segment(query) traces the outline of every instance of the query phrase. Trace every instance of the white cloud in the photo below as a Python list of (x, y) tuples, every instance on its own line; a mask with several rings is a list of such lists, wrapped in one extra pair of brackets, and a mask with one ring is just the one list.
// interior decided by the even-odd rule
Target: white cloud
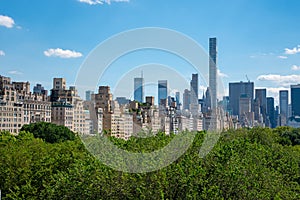
[(267, 89), (267, 96), (269, 97), (273, 97), (274, 99), (274, 101), (275, 105), (279, 105), (279, 91), (284, 90), (290, 90), (290, 87), (263, 87)]
[(223, 73), (218, 69), (217, 71), (217, 75), (221, 78), (228, 78), (229, 76), (227, 74)]
[(22, 75), (23, 73), (19, 71), (13, 70), (14, 71), (9, 71), (8, 74), (15, 75)]
[(300, 66), (294, 65), (290, 68), (294, 71), (299, 71), (300, 70)]
[(300, 46), (298, 45), (299, 46), (292, 48), (294, 49), (285, 48), (285, 54), (290, 55), (291, 55), (295, 54), (300, 53)]
[(283, 59), (287, 59), (289, 57), (285, 56), (278, 56), (278, 58)]
[(299, 84), (300, 82), (300, 75), (294, 75), (296, 74), (290, 75), (280, 75), (271, 74), (267, 75), (260, 75), (257, 79), (257, 80), (262, 81), (268, 81), (277, 84), (277, 85), (286, 87), (291, 85), (294, 84)]
[(0, 26), (4, 26), (8, 28), (12, 28), (15, 24), (14, 20), (10, 17), (8, 16), (0, 15)]
[(0, 56), (5, 56), (5, 52), (2, 50), (0, 50)]
[(82, 53), (70, 50), (65, 50), (58, 48), (54, 49), (49, 49), (45, 51), (44, 50), (44, 55), (48, 57), (52, 57), (69, 58), (76, 58), (84, 56), (82, 54)]
[(129, 2), (129, 0), (78, 0), (79, 2), (84, 3), (91, 5), (103, 4), (105, 3), (110, 5), (112, 1), (113, 2)]

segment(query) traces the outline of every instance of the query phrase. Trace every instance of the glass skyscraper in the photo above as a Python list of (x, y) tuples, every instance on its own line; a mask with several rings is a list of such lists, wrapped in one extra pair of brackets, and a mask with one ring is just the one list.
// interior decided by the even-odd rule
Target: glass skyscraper
[(134, 78), (134, 100), (142, 103), (144, 99), (144, 78)]
[(275, 113), (274, 102), (274, 98), (272, 97), (268, 97), (267, 100), (267, 115), (269, 119), (270, 124), (269, 124), (271, 128), (275, 128), (276, 126)]
[(215, 38), (210, 38), (209, 41), (209, 86), (211, 98), (211, 109), (214, 110), (217, 108), (217, 39)]
[(263, 120), (265, 124), (267, 119), (266, 111), (267, 113), (267, 104), (266, 89), (256, 89), (255, 92), (255, 99), (258, 104), (259, 108), (260, 108), (260, 112), (263, 116)]
[(292, 112), (292, 116), (300, 116), (300, 84), (296, 85), (291, 85), (291, 96)]
[(167, 99), (168, 95), (168, 87), (167, 80), (159, 80), (158, 83), (158, 102), (159, 106), (162, 99)]

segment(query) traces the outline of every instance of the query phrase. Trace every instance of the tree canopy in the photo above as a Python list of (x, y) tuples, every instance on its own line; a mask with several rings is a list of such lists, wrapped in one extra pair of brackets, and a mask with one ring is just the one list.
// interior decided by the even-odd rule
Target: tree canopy
[(52, 143), (63, 142), (69, 140), (73, 140), (75, 139), (75, 135), (71, 130), (64, 126), (52, 124), (53, 123), (39, 122), (38, 123), (34, 123), (26, 125), (24, 125), (21, 129), (21, 131), (26, 131), (32, 133), (33, 133), (34, 137), (36, 138), (40, 138), (47, 142)]
[[(54, 140), (59, 142), (48, 143), (44, 137), (37, 137), (26, 128), (17, 137), (5, 132), (0, 133), (0, 188), (2, 192), (2, 199), (147, 199), (300, 199), (300, 147), (297, 143), (294, 134), (299, 135), (300, 129), (280, 128), (274, 129), (265, 128), (243, 129), (224, 132), (212, 151), (204, 158), (199, 158), (199, 150), (207, 133), (201, 132), (196, 134), (193, 144), (184, 155), (167, 167), (154, 172), (135, 174), (116, 171), (106, 166), (92, 156), (85, 148), (79, 137), (75, 135), (72, 140)], [(111, 141), (121, 148), (133, 152), (150, 152), (165, 146), (173, 139), (174, 135), (168, 136), (160, 133), (150, 138), (132, 138), (127, 141), (111, 137)], [(47, 130), (37, 127), (31, 130)]]

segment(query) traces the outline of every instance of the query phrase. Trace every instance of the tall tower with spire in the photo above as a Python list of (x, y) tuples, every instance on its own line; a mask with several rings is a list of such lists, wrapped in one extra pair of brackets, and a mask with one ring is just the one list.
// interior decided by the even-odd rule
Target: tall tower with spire
[(217, 39), (215, 38), (210, 38), (209, 41), (209, 84), (211, 99), (211, 108), (212, 110), (216, 110), (217, 106)]

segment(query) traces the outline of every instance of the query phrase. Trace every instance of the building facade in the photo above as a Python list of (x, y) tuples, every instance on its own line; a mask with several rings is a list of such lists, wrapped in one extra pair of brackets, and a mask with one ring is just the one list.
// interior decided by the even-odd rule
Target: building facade
[(230, 109), (232, 110), (232, 114), (235, 115), (239, 115), (239, 102), (240, 96), (245, 94), (246, 95), (251, 99), (251, 105), (253, 104), (254, 90), (254, 83), (252, 82), (238, 82), (234, 83), (229, 83), (229, 99)]
[(291, 85), (291, 101), (292, 111), (291, 116), (300, 116), (300, 84), (296, 85)]
[(134, 78), (134, 100), (142, 103), (144, 100), (144, 78), (140, 77), (142, 78)]
[(166, 100), (168, 97), (168, 85), (167, 80), (159, 80), (158, 83), (158, 102), (159, 106), (161, 104), (161, 100)]
[(280, 91), (279, 92), (279, 102), (280, 116), (279, 125), (281, 126), (285, 126), (287, 125), (288, 115), (288, 103), (289, 99), (288, 96), (288, 90), (282, 90)]

